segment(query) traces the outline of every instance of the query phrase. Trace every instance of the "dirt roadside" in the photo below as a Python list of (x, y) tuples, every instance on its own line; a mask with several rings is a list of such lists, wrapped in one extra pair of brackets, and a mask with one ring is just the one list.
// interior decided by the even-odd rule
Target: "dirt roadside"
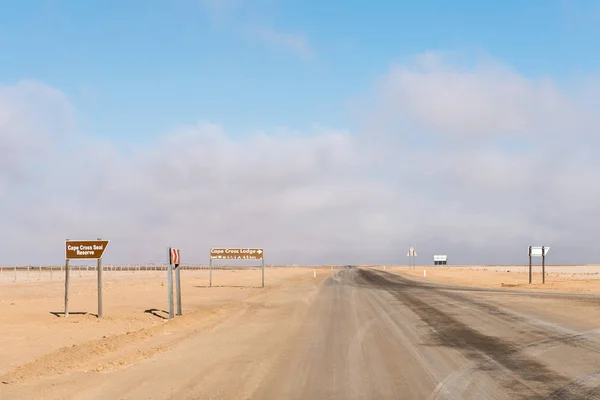
[(193, 335), (213, 328), (228, 317), (247, 309), (253, 298), (267, 294), (274, 298), (297, 285), (315, 288), (324, 279), (332, 274), (328, 269), (316, 269), (317, 277), (313, 278), (313, 268), (268, 268), (265, 275), (266, 288), (260, 288), (260, 270), (214, 271), (213, 276), (213, 288), (208, 288), (208, 273), (204, 271), (186, 271), (182, 274), (183, 316), (168, 321), (167, 290), (166, 274), (162, 272), (117, 272), (105, 275), (104, 306), (104, 318), (99, 319), (95, 316), (97, 296), (94, 273), (75, 277), (72, 282), (69, 319), (53, 314), (63, 310), (64, 283), (60, 280), (3, 284), (0, 293), (0, 324), (2, 331), (0, 338), (0, 380), (5, 383), (0, 388), (13, 385), (26, 385), (29, 381), (76, 371), (99, 372), (123, 367), (164, 352)]
[[(532, 278), (532, 284), (528, 284), (528, 267), (496, 267), (488, 268), (482, 267), (478, 268), (468, 267), (432, 267), (417, 267), (411, 270), (407, 267), (385, 267), (386, 271), (422, 280), (454, 285), (501, 289), (512, 289), (540, 291), (549, 291), (600, 294), (600, 267), (546, 267), (546, 282), (542, 285), (542, 275), (539, 266), (534, 267), (534, 272)], [(377, 267), (373, 269), (384, 270), (384, 267)]]

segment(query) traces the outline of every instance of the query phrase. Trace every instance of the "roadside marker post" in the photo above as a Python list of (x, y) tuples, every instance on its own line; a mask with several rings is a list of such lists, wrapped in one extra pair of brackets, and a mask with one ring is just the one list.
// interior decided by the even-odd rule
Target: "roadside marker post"
[(168, 290), (169, 312), (169, 319), (173, 319), (174, 317), (173, 285), (173, 272), (174, 266), (176, 271), (176, 278), (178, 305), (178, 315), (181, 315), (181, 305), (180, 282), (179, 268), (180, 260), (180, 253), (179, 249), (169, 247), (168, 252), (169, 261), (168, 270)]
[(265, 288), (265, 271), (264, 248), (210, 248), (209, 267), (209, 287), (212, 287), (212, 280), (213, 260), (261, 260), (261, 287)]
[(71, 240), (67, 239), (65, 243), (65, 318), (68, 317), (68, 304), (69, 296), (70, 260), (79, 259), (97, 259), (98, 265), (98, 318), (102, 318), (103, 313), (102, 294), (102, 257), (104, 252), (110, 241), (101, 239), (93, 240)]
[[(177, 304), (177, 315), (182, 316), (181, 292), (180, 265), (180, 250), (176, 248), (169, 248), (169, 263), (175, 271), (176, 298)], [(172, 296), (171, 294), (170, 303), (170, 311), (172, 308)], [(171, 277), (171, 273), (169, 273), (169, 277)], [(170, 318), (172, 318), (171, 313), (170, 314)]]

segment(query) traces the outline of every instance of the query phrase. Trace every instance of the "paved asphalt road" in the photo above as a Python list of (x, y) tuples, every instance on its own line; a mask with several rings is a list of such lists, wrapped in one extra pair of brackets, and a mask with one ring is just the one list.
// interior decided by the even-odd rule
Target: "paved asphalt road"
[(515, 306), (537, 296), (562, 304), (587, 302), (598, 308), (599, 300), (555, 295), (537, 295), (460, 289), (424, 284), (381, 271), (352, 268), (345, 268), (324, 283), (307, 319), (297, 336), (290, 353), (281, 358), (251, 398), (258, 399), (600, 399), (600, 332), (596, 330), (578, 330), (536, 316), (530, 307), (525, 314)]

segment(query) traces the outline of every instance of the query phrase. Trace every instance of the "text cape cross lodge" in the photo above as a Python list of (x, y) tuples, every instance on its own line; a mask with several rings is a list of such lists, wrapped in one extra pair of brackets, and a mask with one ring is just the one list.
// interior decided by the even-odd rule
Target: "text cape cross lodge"
[(210, 254), (211, 259), (263, 259), (264, 255), (263, 249), (257, 248), (244, 248), (246, 249), (239, 248), (235, 249), (231, 248), (212, 248)]

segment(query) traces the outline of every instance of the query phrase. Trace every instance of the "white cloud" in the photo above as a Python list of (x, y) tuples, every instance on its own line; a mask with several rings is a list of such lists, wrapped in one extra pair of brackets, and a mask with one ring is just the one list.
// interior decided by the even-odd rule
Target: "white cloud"
[(307, 38), (304, 34), (298, 33), (292, 33), (280, 31), (269, 27), (261, 27), (251, 30), (251, 36), (257, 39), (275, 47), (280, 48), (293, 53), (299, 56), (303, 59), (307, 60), (312, 58), (314, 54)]
[(412, 65), (401, 65), (393, 67), (379, 83), (376, 89), (376, 96), (381, 111), (379, 116), (384, 118), (386, 124), (399, 120), (414, 124), (420, 128), (441, 135), (446, 135), (462, 139), (476, 139), (482, 136), (496, 135), (515, 138), (544, 136), (548, 133), (581, 128), (587, 110), (582, 109), (549, 79), (534, 80), (525, 78), (509, 68), (496, 64), (479, 64), (469, 68), (453, 67), (444, 63), (435, 54), (427, 53)]
[(593, 111), (600, 93), (596, 85), (585, 88), (560, 86), (550, 80), (532, 80), (506, 68), (488, 64), (457, 68), (433, 52), (412, 64), (392, 67), (374, 86), (373, 91), (360, 102), (361, 122), (354, 132), (316, 127), (310, 132), (257, 133), (243, 139), (230, 137), (219, 124), (201, 123), (184, 127), (142, 147), (118, 148), (112, 143), (75, 134), (73, 107), (59, 91), (30, 81), (0, 88), (0, 207), (1, 263), (61, 263), (64, 238), (111, 238), (105, 262), (164, 262), (165, 246), (178, 245), (186, 262), (206, 262), (210, 246), (265, 246), (268, 263), (319, 263), (406, 262), (406, 248), (416, 246), (420, 262), (429, 262), (433, 253), (448, 253), (452, 262), (525, 262), (527, 245), (552, 245), (551, 262), (598, 262), (596, 215), (600, 215), (600, 185), (596, 185), (600, 164), (596, 156), (598, 117)]

